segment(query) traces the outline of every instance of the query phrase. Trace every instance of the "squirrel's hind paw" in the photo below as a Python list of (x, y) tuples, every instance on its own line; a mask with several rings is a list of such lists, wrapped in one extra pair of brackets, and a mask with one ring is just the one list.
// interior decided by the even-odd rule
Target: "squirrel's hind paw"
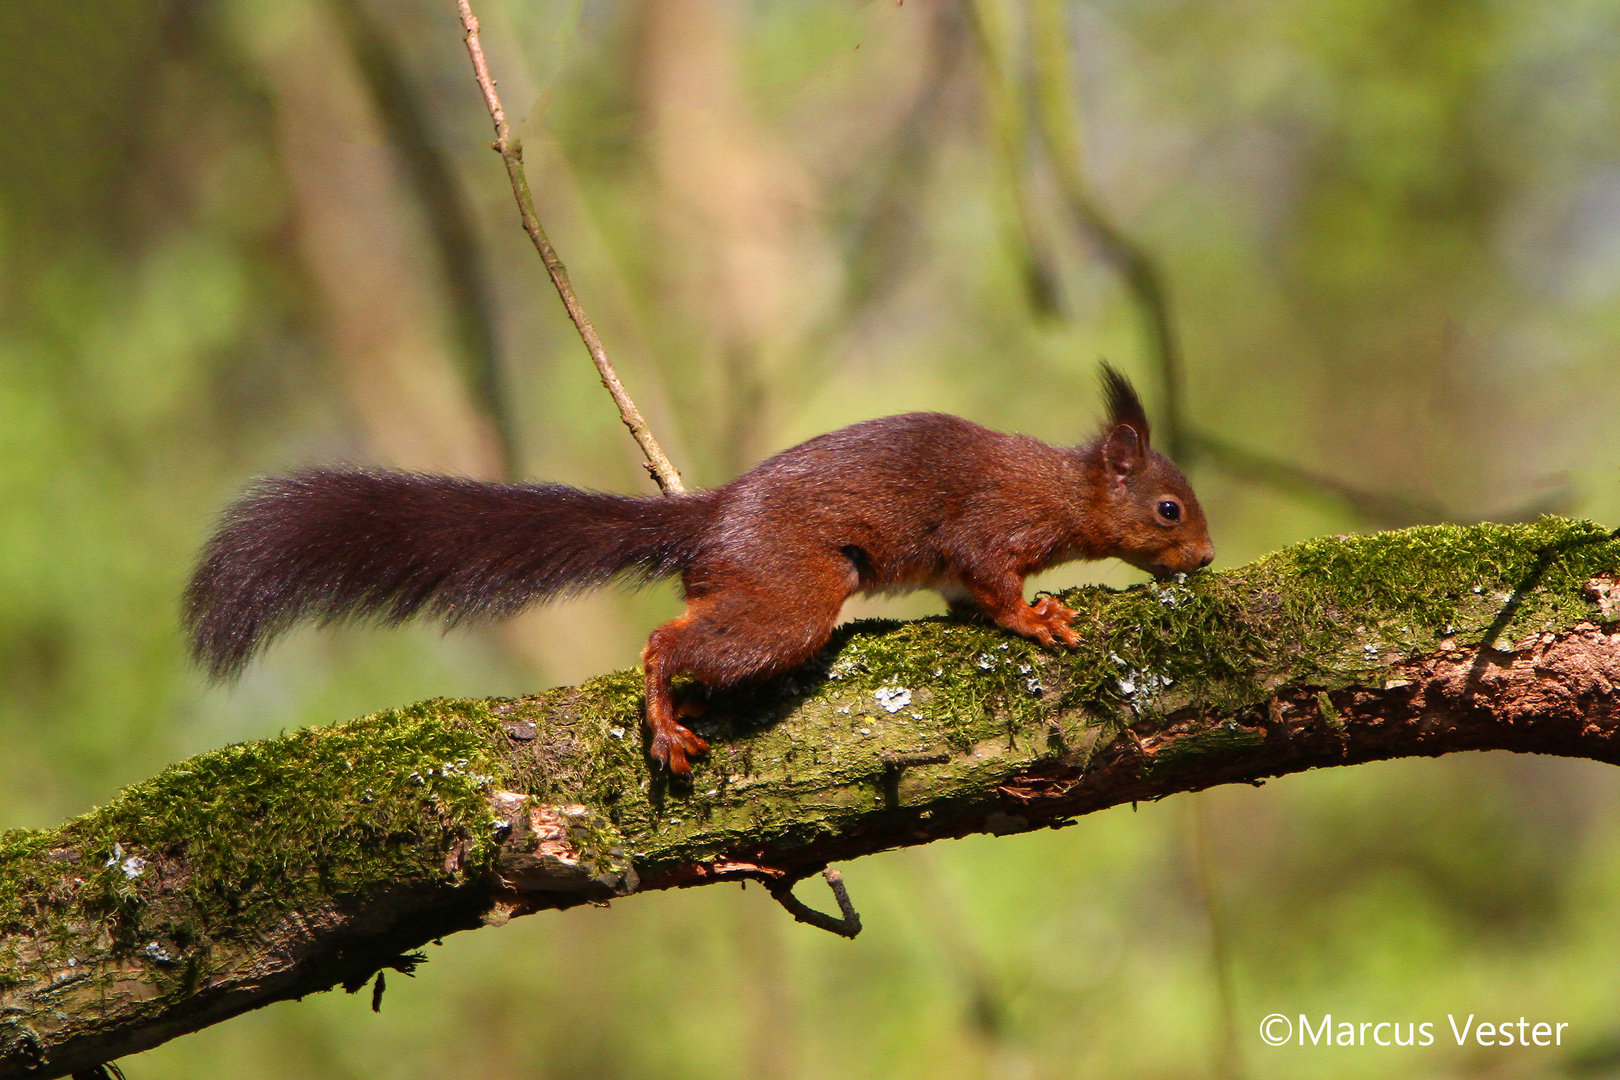
[(683, 776), (690, 775), (691, 769), (688, 758), (705, 753), (708, 749), (708, 742), (683, 725), (672, 723), (667, 730), (655, 733), (650, 748), (651, 755), (659, 764), (668, 768), (671, 773)]

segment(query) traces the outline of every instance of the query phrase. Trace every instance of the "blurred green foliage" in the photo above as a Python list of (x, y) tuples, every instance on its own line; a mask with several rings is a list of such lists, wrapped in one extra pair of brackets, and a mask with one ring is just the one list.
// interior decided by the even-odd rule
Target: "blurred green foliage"
[[(314, 460), (450, 461), (409, 444), (485, 447), (478, 424), (506, 425), (507, 472), (622, 490), (651, 490), (518, 229), (449, 5), (438, 0), (118, 1), (48, 12), (0, 0), (14, 33), (0, 36), (0, 817), (7, 826), (51, 825), (191, 752), (429, 696), (510, 693), (633, 663), (646, 629), (677, 606), (670, 589), (589, 597), (509, 632), (344, 629), (295, 634), (234, 688), (205, 687), (186, 662), (175, 610), (189, 562), (218, 509), (248, 476)], [(1606, 766), (1463, 754), (1323, 773), (1107, 813), (1052, 835), (973, 840), (869, 859), (845, 869), (868, 930), (852, 944), (789, 922), (762, 892), (708, 889), (529, 919), (446, 942), (414, 981), (394, 979), (378, 1016), (341, 993), (263, 1010), (124, 1063), (139, 1076), (1596, 1076), (1620, 1074), (1619, 799)], [(1620, 514), (1620, 4), (1610, 0), (1099, 0), (1065, 5), (1084, 177), (1099, 208), (1160, 270), (1184, 353), (1186, 422), (1225, 441), (1356, 488), (1435, 505), (1460, 521), (1509, 515), (1548, 499), (1613, 526)], [(1040, 140), (998, 132), (976, 16), (1004, 22), (1012, 96), (1028, 92), (1031, 23), (1023, 0), (491, 0), (478, 11), (548, 227), (625, 378), (689, 480), (707, 485), (816, 432), (882, 412), (937, 408), (1060, 441), (1091, 432), (1098, 357), (1127, 368), (1159, 405), (1165, 394), (1129, 288), (1065, 207)], [(1191, 462), (1225, 566), (1308, 535), (1378, 528), (1339, 497), (1280, 491), (1251, 473)], [(1269, 1048), (1255, 1036), (1268, 1013), (1436, 1024), (1432, 1048)], [(1570, 1023), (1560, 1049), (1457, 1048), (1446, 1013)], [(1135, 580), (1121, 567), (1062, 571), (1037, 584)], [(860, 610), (932, 611), (925, 597)], [(1229, 964), (1223, 1002), (1211, 930)]]

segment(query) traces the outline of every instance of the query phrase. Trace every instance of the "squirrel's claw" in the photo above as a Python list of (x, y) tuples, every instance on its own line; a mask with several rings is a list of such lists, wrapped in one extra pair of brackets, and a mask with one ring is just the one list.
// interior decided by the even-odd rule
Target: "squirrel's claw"
[(666, 730), (655, 733), (650, 748), (651, 755), (656, 762), (668, 768), (671, 773), (682, 776), (690, 775), (691, 769), (688, 759), (708, 751), (708, 742), (680, 723), (671, 723)]
[(1069, 648), (1079, 647), (1081, 640), (1079, 635), (1074, 631), (1071, 624), (1077, 615), (1076, 611), (1068, 608), (1055, 598), (1049, 596), (1043, 598), (1031, 607), (1031, 613), (1039, 626), (1037, 637), (1041, 644), (1048, 647), (1058, 642)]
[(1059, 644), (1071, 649), (1080, 645), (1080, 638), (1070, 624), (1078, 614), (1049, 595), (1032, 604), (1026, 604), (1020, 597), (994, 615), (997, 624), (1034, 641), (1047, 649)]

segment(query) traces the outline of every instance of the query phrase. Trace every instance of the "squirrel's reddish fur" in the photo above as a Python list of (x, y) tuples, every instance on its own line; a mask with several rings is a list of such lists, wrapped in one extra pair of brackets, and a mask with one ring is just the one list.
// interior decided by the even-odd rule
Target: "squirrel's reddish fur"
[(652, 632), (643, 654), (652, 757), (680, 774), (707, 744), (681, 724), (670, 681), (682, 671), (713, 687), (784, 671), (813, 656), (827, 641), (850, 594), (936, 589), (957, 613), (978, 614), (1044, 645), (1077, 645), (1071, 611), (1050, 597), (1032, 606), (1022, 597), (1025, 576), (1069, 560), (1117, 557), (1161, 576), (1205, 567), (1214, 556), (1203, 513), (1182, 472), (1149, 446), (1149, 426), (1138, 397), (1123, 376), (1103, 367), (1111, 421), (1098, 439), (1072, 449), (992, 431), (954, 416), (922, 412), (861, 422), (786, 450), (717, 490), (666, 497), (615, 496), (551, 484), (503, 484), (377, 469), (316, 469), (261, 481), (232, 506), (204, 552), (186, 596), (185, 617), (197, 658), (216, 676), (235, 675), (266, 640), (302, 617), (328, 622), (364, 615), (394, 623), (422, 613), (454, 623), (473, 617), (510, 615), (526, 605), (627, 575), (640, 580), (679, 574), (688, 610)]

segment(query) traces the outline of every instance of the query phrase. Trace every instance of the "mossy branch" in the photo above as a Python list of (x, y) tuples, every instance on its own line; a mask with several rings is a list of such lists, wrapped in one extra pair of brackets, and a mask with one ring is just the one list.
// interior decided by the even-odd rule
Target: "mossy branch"
[(1105, 806), (1331, 765), (1492, 747), (1620, 762), (1620, 539), (1593, 524), (1549, 518), (1532, 525), (1425, 528), (1303, 543), (1238, 570), (1120, 591), (1091, 587), (1066, 594), (1085, 644), (1069, 654), (1049, 654), (990, 627), (937, 619), (847, 627), (816, 664), (772, 683), (714, 697), (703, 726), (714, 747), (686, 785), (649, 773), (640, 732), (640, 678), (628, 671), (516, 701), (438, 701), (191, 758), (58, 829), (6, 833), (0, 850), (0, 1076), (63, 1076), (268, 1003), (340, 985), (356, 990), (379, 970), (413, 965), (412, 948), (455, 931), (646, 890), (755, 878), (776, 892), (838, 860), (952, 836), (1057, 827)]

